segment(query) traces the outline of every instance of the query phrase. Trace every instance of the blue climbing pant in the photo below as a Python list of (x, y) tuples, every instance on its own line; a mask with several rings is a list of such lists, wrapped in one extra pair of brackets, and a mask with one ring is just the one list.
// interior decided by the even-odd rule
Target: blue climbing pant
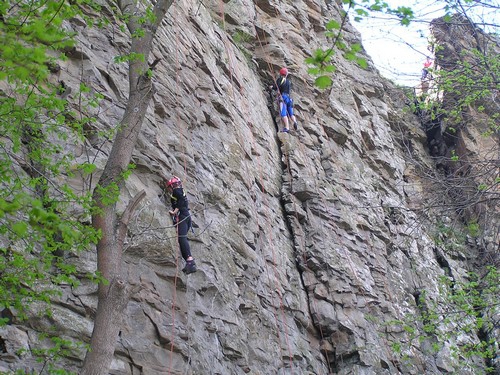
[(281, 117), (292, 116), (294, 115), (293, 108), (293, 101), (287, 94), (283, 94), (281, 95), (280, 106), (280, 111)]

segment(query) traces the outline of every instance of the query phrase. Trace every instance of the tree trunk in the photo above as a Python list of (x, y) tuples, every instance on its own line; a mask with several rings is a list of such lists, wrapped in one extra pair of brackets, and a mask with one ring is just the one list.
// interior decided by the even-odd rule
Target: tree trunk
[(130, 52), (132, 56), (142, 55), (144, 59), (138, 58), (132, 59), (129, 64), (129, 97), (124, 115), (115, 138), (106, 165), (93, 195), (94, 205), (97, 211), (92, 218), (93, 226), (101, 231), (101, 237), (97, 245), (97, 270), (107, 282), (98, 284), (98, 305), (90, 345), (83, 364), (81, 375), (104, 375), (108, 374), (121, 324), (121, 315), (128, 301), (126, 278), (122, 273), (122, 257), (128, 222), (135, 208), (146, 193), (142, 192), (132, 200), (119, 221), (115, 205), (106, 200), (105, 190), (110, 190), (114, 185), (120, 189), (123, 185), (123, 175), (129, 165), (153, 91), (149, 70), (148, 59), (157, 29), (174, 0), (159, 0), (153, 9), (154, 19), (149, 23), (140, 23), (138, 18), (149, 19), (143, 13), (143, 9), (138, 9), (132, 0), (117, 1), (121, 12), (129, 16), (127, 26), (131, 35), (136, 35), (138, 30), (142, 29), (143, 37), (132, 37)]

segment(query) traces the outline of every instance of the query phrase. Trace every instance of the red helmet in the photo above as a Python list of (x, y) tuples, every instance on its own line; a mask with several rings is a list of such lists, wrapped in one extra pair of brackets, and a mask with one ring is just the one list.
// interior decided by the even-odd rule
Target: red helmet
[(280, 75), (284, 76), (288, 75), (288, 71), (286, 67), (282, 67), (284, 68), (281, 68), (279, 72), (280, 74)]
[(181, 184), (181, 179), (176, 176), (174, 176), (168, 180), (166, 184), (167, 187), (174, 187)]

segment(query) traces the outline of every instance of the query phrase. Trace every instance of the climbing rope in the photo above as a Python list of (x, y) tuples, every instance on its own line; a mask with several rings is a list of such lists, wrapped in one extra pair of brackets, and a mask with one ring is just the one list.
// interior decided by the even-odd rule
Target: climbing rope
[[(174, 30), (175, 38), (175, 106), (176, 110), (175, 121), (180, 135), (182, 155), (183, 155), (184, 169), (184, 173), (182, 181), (186, 181), (186, 150), (184, 142), (184, 138), (183, 129), (180, 123), (179, 108), (179, 72), (180, 68), (179, 59), (179, 48), (178, 31), (176, 27)], [(177, 241), (178, 245), (178, 249), (176, 257), (175, 268), (176, 268), (174, 282), (173, 298), (171, 312), (172, 319), (170, 343), (170, 349), (168, 375), (170, 375), (172, 371), (174, 343), (176, 325), (175, 316), (176, 305), (177, 287), (179, 272), (180, 243)], [(172, 12), (173, 14), (178, 11), (177, 1), (172, 8)], [(177, 240), (179, 235), (179, 223), (176, 224), (176, 234)], [(189, 309), (189, 303), (188, 305), (188, 311)]]
[[(275, 288), (279, 298), (279, 304), (282, 318), (282, 322), (285, 332), (285, 339), (288, 350), (288, 356), (290, 361), (290, 365), (293, 369), (293, 357), (291, 352), (289, 340), (288, 341), (289, 335), (286, 323), (286, 319), (284, 309), (283, 298), (281, 292), (281, 287), (279, 284), (279, 274), (277, 270), (277, 263), (275, 251), (275, 242), (272, 231), (272, 224), (268, 222), (267, 225), (269, 230), (265, 231), (267, 236), (268, 242), (272, 251), (272, 259), (274, 274), (274, 278), (270, 277), (270, 272), (264, 255), (264, 265), (266, 269), (266, 273), (269, 280), (274, 279), (275, 283)], [(266, 196), (262, 167), (259, 157), (257, 161), (258, 166), (261, 191), (264, 202), (264, 206), (268, 208), (268, 204), (265, 202)], [(243, 105), (243, 110), (239, 110), (244, 114), (243, 117), (252, 129), (251, 142), (253, 149), (256, 149), (256, 143), (253, 134), (253, 124), (249, 119), (248, 106)], [(226, 36), (225, 21), (224, 2), (220, 0), (219, 3), (224, 33)], [(230, 51), (226, 43), (225, 44), (226, 52), (228, 55), (230, 63), (231, 81), (231, 89), (233, 85), (233, 78), (232, 74), (233, 70), (232, 61)], [(280, 327), (276, 306), (274, 293), (270, 293), (275, 308), (274, 315), (276, 327)], [(260, 215), (257, 212), (256, 202), (254, 200), (254, 207), (255, 217), (257, 217), (257, 225), (261, 227), (259, 220)], [(243, 88), (240, 84), (240, 95), (244, 98)], [(280, 338), (280, 331), (278, 330), (278, 338)], [(232, 90), (233, 98), (234, 101), (234, 90)], [(237, 101), (238, 104), (244, 101)], [(285, 358), (282, 354), (280, 358)], [(281, 344), (280, 346), (280, 352), (282, 349)], [(270, 214), (265, 217), (269, 218)]]
[[(285, 157), (290, 184), (290, 192), (293, 192), (293, 177), (291, 171), (290, 165), (291, 161), (290, 155), (286, 148), (283, 148), (284, 157)], [(317, 183), (317, 178), (314, 178), (315, 184), (315, 191), (318, 197), (321, 197), (322, 205), (326, 213), (327, 205), (325, 201), (325, 197), (319, 193), (319, 189)], [(298, 224), (299, 222), (298, 213), (296, 200), (294, 199), (292, 200), (294, 207), (295, 217)], [(349, 257), (347, 257), (352, 273), (355, 278), (359, 280), (356, 273), (353, 268), (352, 263)], [(327, 351), (323, 351), (326, 358), (328, 368), (330, 373), (332, 371)], [(322, 329), (322, 327), (319, 323), (317, 327), (318, 328), (322, 340), (324, 340), (324, 335)], [(304, 265), (307, 266), (307, 262), (306, 255), (305, 251), (302, 251)], [(300, 141), (300, 145), (302, 154), (305, 155), (304, 146)], [(314, 298), (310, 299), (312, 300), (313, 309), (317, 310), (315, 306), (316, 302)], [(339, 243), (343, 243), (342, 242), (339, 237), (337, 232), (337, 236)], [(291, 125), (292, 121), (291, 116), (289, 116), (289, 122)], [(322, 244), (324, 249), (324, 240), (322, 236)], [(259, 37), (258, 39), (262, 47), (262, 44)], [(280, 15), (276, 14), (278, 20)], [(311, 178), (314, 173), (310, 173)], [(277, 14), (277, 10), (275, 7), (275, 11)], [(306, 272), (306, 276), (310, 274)], [(311, 168), (310, 164), (307, 165)], [(291, 227), (293, 231), (293, 226), (291, 226)], [(312, 285), (310, 282), (308, 285)], [(258, 38), (258, 33), (256, 33)]]
[[(287, 171), (290, 183), (290, 193), (293, 197), (293, 178), (290, 166), (291, 161), (290, 156), (289, 149), (282, 147), (286, 163)], [(296, 199), (292, 199), (294, 210), (295, 218), (298, 225), (300, 222), (298, 212)], [(332, 374), (332, 370), (329, 357), (328, 352), (324, 351), (327, 364), (328, 372)], [(313, 285), (309, 277), (313, 275), (305, 271), (305, 286), (307, 289), (307, 285)], [(298, 249), (302, 254), (304, 266), (307, 267), (307, 261), (305, 248), (301, 251)], [(321, 340), (325, 340), (325, 338), (321, 324), (317, 324)], [(318, 311), (315, 298), (308, 298), (308, 300), (312, 302), (312, 306), (315, 311)], [(277, 83), (275, 80), (275, 84), (278, 89), (279, 99), (281, 100), (280, 107), (280, 117), (281, 115), (281, 105), (286, 105), (281, 97)], [(293, 120), (287, 110), (287, 114), (290, 127), (292, 124)], [(303, 143), (298, 141), (304, 156), (305, 152)], [(278, 8), (274, 7), (277, 19), (281, 19), (278, 14)], [(259, 44), (263, 50), (263, 47), (260, 38), (257, 33)], [(292, 237), (294, 234), (293, 225), (289, 225), (292, 231)], [(316, 186), (316, 194), (320, 196), (318, 191)], [(299, 244), (293, 245), (299, 247)], [(309, 293), (306, 289), (305, 293)], [(281, 28), (281, 23), (279, 23), (279, 24)], [(307, 158), (303, 159), (307, 161)], [(313, 319), (312, 315), (310, 319)]]
[[(293, 178), (290, 165), (290, 154), (286, 154), (287, 161), (287, 170), (289, 178), (290, 184), (290, 193), (293, 197)], [(306, 271), (302, 273), (302, 274), (305, 279), (305, 285), (306, 289), (305, 292), (308, 293), (307, 288), (308, 285), (313, 285), (312, 274)], [(292, 198), (293, 205), (293, 209), (295, 216), (297, 224), (301, 223), (298, 216), (298, 210), (297, 205), (296, 198)], [(328, 373), (333, 373), (331, 366), (328, 352), (326, 350), (323, 352), (326, 359)], [(297, 249), (302, 255), (302, 262), (307, 270), (307, 257), (306, 253), (305, 249)], [(324, 335), (322, 326), (319, 322), (315, 325), (318, 330), (322, 341), (326, 340)], [(308, 298), (312, 305), (313, 311), (319, 311), (318, 306), (317, 308), (316, 300), (313, 295), (312, 297)], [(315, 191), (317, 196), (320, 197), (319, 191), (317, 185), (317, 178), (314, 178), (311, 171), (309, 174), (311, 178), (313, 178), (315, 182)], [(306, 156), (303, 143), (299, 141), (299, 146), (300, 144), (302, 154)], [(324, 249), (324, 239), (321, 235), (322, 247)], [(293, 236), (293, 225), (290, 225)], [(295, 246), (300, 247), (300, 244), (295, 244)], [(314, 322), (312, 315), (310, 319)]]

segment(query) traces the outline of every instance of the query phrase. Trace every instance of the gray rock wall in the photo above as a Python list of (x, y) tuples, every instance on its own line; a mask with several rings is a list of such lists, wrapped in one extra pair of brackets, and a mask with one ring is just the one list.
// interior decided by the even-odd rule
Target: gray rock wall
[[(403, 114), (397, 91), (381, 78), (368, 57), (369, 69), (363, 70), (337, 53), (334, 58), (337, 68), (332, 89), (321, 91), (315, 88), (303, 60), (317, 47), (328, 46), (322, 25), (331, 18), (340, 19), (336, 3), (318, 1), (272, 2), (265, 0), (224, 2), (183, 0), (174, 3), (158, 35), (153, 57), (160, 58), (154, 81), (155, 92), (134, 157), (135, 169), (122, 194), (121, 207), (142, 188), (148, 194), (132, 224), (126, 252), (126, 267), (133, 294), (124, 314), (111, 374), (342, 374), (439, 374), (451, 368), (449, 353), (430, 354), (417, 342), (396, 353), (392, 348), (407, 336), (402, 327), (389, 322), (419, 314), (414, 297), (422, 290), (437, 298), (437, 279), (444, 274), (435, 256), (435, 245), (413, 208), (421, 205), (423, 188), (411, 161), (431, 164), (424, 149), (425, 139), (414, 117)], [(128, 93), (125, 64), (114, 64), (113, 57), (125, 52), (128, 40), (116, 24), (96, 31), (76, 22), (72, 25), (81, 40), (55, 78), (74, 90), (69, 95), (76, 107), (78, 84), (83, 81), (105, 97), (96, 110), (98, 129), (110, 129), (119, 123)], [(1, 334), (10, 346), (0, 356), (0, 370), (37, 367), (29, 353), (19, 357), (13, 351), (15, 346), (29, 346), (35, 331), (52, 326), (65, 336), (88, 342), (97, 298), (95, 285), (84, 281), (80, 287), (65, 290), (62, 299), (56, 302), (51, 320), (33, 317), (26, 328), (10, 326)], [(182, 178), (189, 197), (196, 230), (189, 235), (199, 271), (187, 277), (181, 272), (182, 263), (160, 186), (161, 177), (174, 174)], [(300, 131), (290, 134), (278, 134), (267, 106), (266, 86), (282, 64), (290, 67)], [(87, 141), (74, 147), (81, 160), (91, 156), (102, 171), (110, 145), (99, 139), (91, 127)], [(74, 259), (82, 274), (95, 269), (95, 254), (84, 254)], [(76, 371), (84, 354), (78, 349), (67, 361), (67, 368)], [(345, 38), (348, 43), (360, 42), (359, 34), (349, 25)], [(74, 179), (73, 186), (85, 188), (88, 181)], [(236, 39), (246, 33), (250, 39)], [(101, 14), (110, 16), (107, 7)]]

